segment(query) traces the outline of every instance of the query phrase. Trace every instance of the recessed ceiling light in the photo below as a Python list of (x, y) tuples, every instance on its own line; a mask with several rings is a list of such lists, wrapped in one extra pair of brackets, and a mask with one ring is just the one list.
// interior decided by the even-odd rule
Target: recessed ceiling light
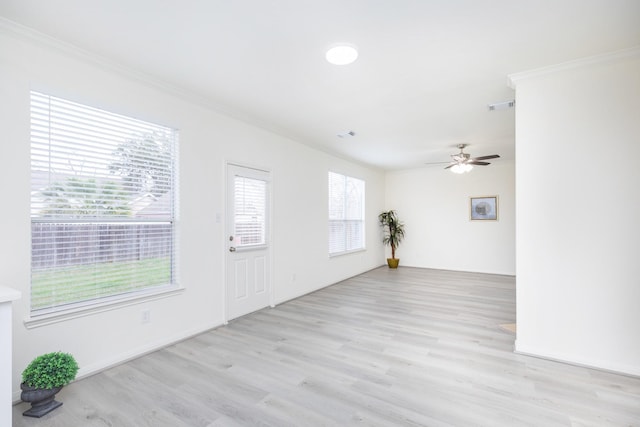
[(326, 60), (332, 64), (339, 65), (346, 65), (352, 63), (356, 60), (358, 56), (358, 52), (355, 46), (348, 44), (338, 44), (330, 48), (326, 53)]

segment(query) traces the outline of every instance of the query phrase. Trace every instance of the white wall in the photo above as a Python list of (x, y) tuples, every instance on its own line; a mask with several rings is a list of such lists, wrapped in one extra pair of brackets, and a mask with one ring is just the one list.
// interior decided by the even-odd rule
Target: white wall
[[(418, 267), (515, 275), (515, 227), (514, 162), (498, 158), (489, 166), (474, 168), (471, 172), (459, 175), (439, 167), (427, 166), (423, 168), (386, 173), (386, 209), (395, 209), (406, 227), (406, 236), (396, 252), (401, 265)], [(470, 197), (498, 195), (499, 200), (499, 221), (470, 221), (469, 212)]]
[[(3, 136), (0, 146), (0, 178), (3, 194), (0, 222), (5, 226), (0, 244), (0, 284), (22, 291), (23, 298), (14, 305), (13, 391), (17, 399), (21, 372), (31, 359), (41, 353), (60, 350), (74, 354), (80, 365), (80, 376), (85, 375), (179, 339), (219, 325), (223, 322), (224, 237), (224, 163), (229, 160), (267, 168), (272, 172), (273, 209), (273, 284), (276, 303), (293, 298), (383, 264), (384, 250), (378, 239), (377, 214), (383, 207), (384, 174), (334, 157), (222, 115), (127, 74), (113, 70), (110, 65), (73, 51), (63, 52), (45, 39), (37, 41), (15, 34), (12, 28), (0, 25), (0, 126)], [(180, 132), (180, 237), (179, 248), (180, 282), (186, 290), (178, 295), (27, 330), (23, 321), (29, 317), (30, 245), (29, 92), (31, 88), (119, 113), (178, 128)], [(327, 255), (327, 171), (331, 169), (361, 178), (367, 182), (366, 207), (371, 216), (366, 229), (367, 251), (330, 259)], [(151, 310), (151, 323), (141, 324), (142, 309)], [(221, 214), (220, 224), (215, 221), (215, 213)]]
[(640, 169), (637, 164), (640, 154), (640, 48), (630, 51), (512, 76), (516, 86), (517, 107), (516, 114), (517, 270), (517, 351), (636, 375), (640, 375), (640, 216)]
[(0, 285), (0, 346), (3, 350), (0, 353), (0, 425), (7, 426), (11, 425), (12, 415), (12, 396), (13, 392), (12, 385), (12, 378), (13, 374), (12, 363), (13, 346), (12, 335), (13, 328), (12, 327), (12, 302), (22, 297), (16, 290)]

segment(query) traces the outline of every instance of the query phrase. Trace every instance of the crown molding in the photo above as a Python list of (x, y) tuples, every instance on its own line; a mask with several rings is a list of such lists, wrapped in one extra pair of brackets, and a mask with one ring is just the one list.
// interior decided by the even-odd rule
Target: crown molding
[(24, 41), (56, 51), (70, 58), (74, 58), (118, 75), (126, 79), (175, 97), (186, 102), (249, 125), (275, 134), (293, 141), (299, 141), (295, 136), (290, 134), (283, 129), (249, 113), (220, 103), (211, 98), (198, 93), (170, 83), (146, 73), (141, 72), (97, 54), (81, 48), (73, 44), (66, 42), (0, 16), (0, 35), (5, 34)]
[(132, 79), (138, 80), (157, 87), (169, 88), (168, 84), (147, 74), (142, 73), (74, 45), (60, 40), (28, 27), (2, 17), (0, 17), (0, 32), (16, 38), (20, 40), (35, 44), (84, 61)]
[(514, 89), (520, 81), (552, 74), (563, 71), (571, 70), (591, 66), (596, 64), (611, 63), (627, 59), (640, 58), (640, 46), (635, 46), (630, 48), (578, 59), (540, 68), (508, 75), (508, 86)]
[(0, 34), (4, 34), (29, 43), (55, 51), (69, 58), (76, 59), (88, 64), (118, 75), (126, 79), (176, 97), (185, 101), (250, 124), (257, 125), (241, 112), (235, 111), (207, 97), (168, 82), (148, 74), (119, 63), (70, 43), (66, 42), (0, 16)]

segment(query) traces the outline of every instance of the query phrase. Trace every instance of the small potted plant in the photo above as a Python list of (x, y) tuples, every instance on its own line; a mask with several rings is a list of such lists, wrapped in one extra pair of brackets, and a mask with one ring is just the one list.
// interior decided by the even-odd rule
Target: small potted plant
[(380, 224), (384, 231), (383, 244), (391, 246), (391, 258), (387, 258), (387, 261), (389, 268), (397, 268), (399, 263), (399, 259), (395, 258), (395, 250), (404, 238), (404, 224), (398, 220), (396, 212), (393, 210), (380, 213), (378, 217)]
[(31, 408), (23, 413), (22, 415), (39, 418), (62, 405), (62, 403), (55, 401), (55, 394), (65, 385), (74, 380), (78, 371), (78, 364), (71, 354), (59, 352), (53, 352), (38, 356), (32, 361), (22, 373), (21, 398), (23, 401), (31, 403)]

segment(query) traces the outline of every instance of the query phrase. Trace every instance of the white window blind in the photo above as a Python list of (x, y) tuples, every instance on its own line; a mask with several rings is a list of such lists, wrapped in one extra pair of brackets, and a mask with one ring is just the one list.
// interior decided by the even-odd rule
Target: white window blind
[(267, 183), (263, 180), (240, 176), (235, 176), (234, 181), (234, 221), (235, 227), (234, 236), (235, 248), (242, 247), (266, 244), (266, 199)]
[(329, 172), (328, 176), (329, 212), (329, 254), (334, 255), (364, 248), (365, 243), (364, 236), (364, 211), (365, 181), (333, 172)]
[(175, 240), (176, 160), (177, 132), (169, 128), (118, 115), (37, 92), (31, 92), (31, 203), (32, 247), (31, 310), (34, 315), (117, 299), (170, 286), (175, 282)]

